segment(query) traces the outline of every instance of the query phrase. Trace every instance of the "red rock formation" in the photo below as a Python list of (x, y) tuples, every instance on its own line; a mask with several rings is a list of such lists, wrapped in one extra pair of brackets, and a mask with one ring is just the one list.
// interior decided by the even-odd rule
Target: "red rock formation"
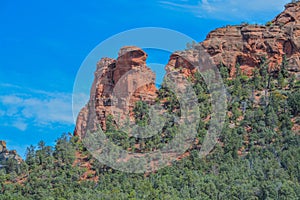
[[(95, 130), (100, 124), (103, 130), (106, 130), (106, 117), (111, 114), (121, 114), (121, 119), (125, 119), (132, 110), (136, 101), (142, 100), (147, 102), (152, 103), (156, 97), (155, 79), (155, 75), (146, 65), (147, 54), (142, 49), (135, 47), (123, 47), (119, 52), (117, 60), (107, 58), (103, 58), (98, 62), (94, 80), (91, 90), (89, 103), (80, 111), (77, 119), (76, 128), (74, 134), (81, 137), (85, 134), (87, 130)], [(114, 101), (118, 99), (118, 103)]]
[[(269, 62), (269, 70), (275, 70), (279, 68), (283, 58), (285, 55), (289, 63), (289, 71), (295, 74), (299, 80), (300, 78), (300, 2), (287, 4), (286, 9), (267, 25), (250, 25), (228, 26), (217, 29), (209, 33), (205, 41), (196, 46), (202, 47), (210, 56), (212, 61), (217, 65), (222, 63), (230, 69), (230, 75), (234, 77), (236, 64), (239, 63), (242, 71), (247, 75), (251, 76), (253, 69), (258, 68), (264, 56)], [(106, 127), (105, 121), (108, 115), (114, 113), (123, 113), (120, 118), (125, 120), (125, 115), (131, 112), (135, 102), (141, 100), (152, 103), (156, 97), (156, 89), (154, 84), (155, 74), (147, 67), (145, 63), (147, 55), (144, 51), (136, 47), (125, 47), (120, 50), (117, 60), (106, 58), (101, 59), (98, 63), (93, 84), (91, 90), (90, 99), (88, 103), (81, 111), (78, 116), (74, 135), (83, 136), (87, 129), (95, 130), (99, 124), (105, 131)], [(196, 72), (195, 65), (199, 59), (198, 51), (197, 47), (193, 49), (175, 53), (171, 55), (169, 62), (165, 68), (167, 73), (175, 70), (187, 77), (190, 76)], [(114, 102), (113, 96), (117, 96), (120, 102)], [(142, 85), (140, 84), (147, 81), (147, 84), (137, 88), (136, 85)]]
[[(275, 70), (279, 68), (284, 55), (287, 58), (289, 63), (289, 71), (296, 74), (299, 79), (300, 77), (300, 2), (296, 3), (292, 3), (285, 5), (286, 9), (266, 26), (260, 25), (248, 25), (228, 26), (221, 28), (219, 28), (209, 33), (206, 39), (198, 45), (204, 48), (209, 54), (216, 65), (222, 63), (230, 69), (231, 76), (234, 76), (235, 72), (235, 67), (237, 63), (239, 64), (241, 69), (245, 74), (250, 76), (253, 70), (259, 66), (263, 57), (265, 57), (269, 62), (269, 70)], [(173, 69), (180, 68), (185, 75), (192, 74), (194, 69), (192, 64), (194, 59), (198, 59), (197, 55), (192, 55), (198, 52), (195, 48), (187, 51), (174, 53), (171, 57), (166, 69), (167, 72)]]
[(192, 49), (191, 51), (187, 51), (174, 53), (171, 55), (168, 63), (165, 68), (166, 72), (171, 72), (175, 70), (179, 70), (179, 72), (183, 74), (186, 77), (188, 77), (195, 73), (197, 70), (193, 64), (193, 62), (196, 57), (197, 56), (193, 57), (192, 55), (193, 53)]
[(208, 51), (208, 52), (212, 57), (215, 63), (218, 64), (222, 63), (229, 67), (232, 77), (234, 74), (236, 62), (240, 64), (241, 68), (246, 74), (251, 75), (251, 71), (256, 67), (259, 67), (259, 65), (263, 56), (267, 58), (270, 61), (269, 68), (271, 70), (279, 68), (284, 54), (287, 58), (290, 66), (289, 70), (299, 76), (300, 68), (300, 62), (299, 58), (300, 54), (299, 47), (300, 49), (300, 3), (292, 3), (285, 5), (286, 9), (271, 22), (268, 26), (256, 25), (251, 25), (229, 26), (217, 29), (209, 33), (205, 41), (200, 44)]

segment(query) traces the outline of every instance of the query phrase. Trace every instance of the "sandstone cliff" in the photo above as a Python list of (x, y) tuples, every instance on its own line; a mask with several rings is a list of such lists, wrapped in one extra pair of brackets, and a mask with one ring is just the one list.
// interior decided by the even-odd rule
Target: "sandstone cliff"
[(300, 2), (296, 3), (290, 3), (285, 6), (285, 10), (265, 26), (261, 25), (247, 25), (247, 24), (236, 26), (229, 26), (217, 29), (209, 33), (205, 41), (200, 44), (208, 51), (208, 52), (212, 57), (215, 63), (218, 64), (222, 63), (229, 68), (232, 76), (233, 76), (236, 63), (240, 64), (241, 68), (246, 74), (251, 75), (253, 69), (259, 66), (262, 57), (266, 58), (270, 61), (269, 68), (271, 70), (275, 70), (279, 68), (284, 55), (288, 59), (289, 65), (289, 71), (296, 74), (300, 79), (300, 62), (299, 58), (300, 54)]
[[(116, 112), (121, 115), (122, 120), (125, 120), (125, 116), (131, 112), (136, 102), (140, 100), (150, 103), (154, 102), (156, 96), (155, 79), (155, 75), (146, 65), (147, 54), (140, 48), (130, 46), (132, 47), (123, 47), (120, 51), (116, 60), (108, 58), (103, 58), (98, 62), (94, 80), (91, 90), (89, 103), (80, 111), (77, 120), (75, 134), (81, 137), (86, 133), (86, 130), (95, 130), (99, 124), (103, 128), (101, 129), (106, 130), (106, 120), (107, 116)], [(117, 97), (118, 102), (114, 101), (113, 97)]]
[[(198, 59), (197, 46), (203, 48), (209, 54), (216, 65), (223, 64), (229, 68), (230, 74), (233, 77), (235, 73), (235, 67), (238, 63), (242, 71), (247, 75), (251, 76), (254, 69), (259, 67), (264, 57), (269, 61), (269, 70), (274, 71), (279, 70), (282, 60), (285, 56), (289, 64), (289, 72), (296, 75), (299, 80), (300, 78), (300, 2), (287, 4), (284, 11), (265, 25), (249, 25), (245, 24), (236, 26), (228, 26), (211, 31), (205, 40), (189, 50), (173, 53), (170, 57), (169, 61), (165, 68), (166, 73), (176, 69), (186, 77), (190, 76), (195, 73), (196, 69), (193, 65), (193, 60)], [(82, 109), (78, 116), (74, 134), (80, 137), (84, 135), (87, 130), (95, 130), (99, 124), (104, 130), (106, 130), (106, 117), (114, 112), (121, 114), (121, 119), (124, 120), (126, 114), (130, 114), (136, 101), (142, 100), (153, 104), (157, 90), (154, 83), (155, 79), (155, 75), (146, 65), (147, 54), (141, 49), (137, 47), (125, 47), (120, 50), (118, 59), (103, 58), (98, 62), (94, 81), (91, 90), (90, 99), (86, 106)], [(145, 73), (150, 80), (143, 80), (143, 77), (137, 75)], [(112, 96), (118, 96), (121, 102), (114, 102)], [(134, 86), (144, 82), (149, 83), (141, 87)]]

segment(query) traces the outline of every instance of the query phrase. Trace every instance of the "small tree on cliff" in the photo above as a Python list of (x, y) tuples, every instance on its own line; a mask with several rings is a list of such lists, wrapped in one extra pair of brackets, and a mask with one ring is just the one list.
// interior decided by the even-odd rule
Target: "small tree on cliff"
[(115, 131), (116, 129), (113, 117), (113, 115), (108, 115), (106, 119), (106, 131)]
[(220, 65), (220, 73), (223, 79), (225, 79), (229, 78), (229, 72), (227, 67), (222, 63)]
[(284, 78), (287, 78), (289, 75), (289, 73), (287, 69), (288, 69), (288, 62), (286, 56), (284, 55), (282, 60), (280, 72)]
[(148, 113), (149, 111), (149, 107), (146, 103), (142, 101), (138, 101), (138, 103), (137, 101), (133, 110), (134, 111), (135, 119), (137, 124), (142, 126), (147, 125), (148, 121), (149, 121), (149, 117)]

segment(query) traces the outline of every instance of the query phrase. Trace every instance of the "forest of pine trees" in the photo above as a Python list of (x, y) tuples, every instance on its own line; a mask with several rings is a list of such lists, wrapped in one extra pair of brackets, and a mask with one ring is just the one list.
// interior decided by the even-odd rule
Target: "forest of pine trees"
[[(42, 141), (35, 146), (28, 147), (25, 161), (19, 165), (10, 160), (0, 171), (0, 199), (9, 200), (33, 199), (31, 200), (114, 199), (239, 199), (278, 199), (295, 200), (300, 199), (300, 134), (296, 127), (300, 125), (300, 82), (288, 73), (285, 57), (279, 71), (269, 72), (267, 68), (267, 61), (263, 59), (262, 63), (253, 73), (252, 77), (244, 76), (237, 64), (235, 77), (230, 80), (228, 68), (221, 64), (220, 69), (221, 74), (224, 79), (228, 93), (228, 112), (223, 130), (218, 143), (210, 154), (203, 159), (199, 159), (197, 146), (201, 146), (209, 121), (204, 121), (210, 114), (210, 95), (200, 74), (196, 74), (192, 81), (194, 89), (198, 97), (201, 119), (197, 135), (199, 143), (189, 150), (189, 156), (177, 162), (154, 173), (146, 174), (133, 174), (117, 171), (96, 161), (85, 148), (79, 139), (69, 134), (64, 134), (58, 139), (54, 147), (48, 146)], [(170, 140), (175, 134), (179, 134), (174, 124), (166, 124), (161, 135), (157, 135), (145, 140), (139, 140), (119, 132), (114, 125), (112, 117), (108, 117), (106, 134), (114, 143), (132, 151), (149, 151), (161, 147)], [(158, 95), (159, 99), (167, 99), (165, 107), (172, 113), (179, 106), (175, 96), (162, 85)], [(134, 111), (137, 123), (143, 127), (149, 120), (147, 115), (148, 107), (144, 102), (137, 102)], [(89, 167), (85, 167), (84, 163), (89, 163)], [(139, 149), (134, 148), (139, 143)]]

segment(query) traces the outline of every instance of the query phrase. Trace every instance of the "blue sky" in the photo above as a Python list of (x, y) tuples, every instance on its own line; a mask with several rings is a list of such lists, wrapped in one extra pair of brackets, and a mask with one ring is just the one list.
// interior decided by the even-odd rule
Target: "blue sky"
[[(6, 140), (10, 149), (16, 149), (23, 157), (26, 147), (32, 144), (36, 144), (43, 139), (48, 145), (53, 145), (55, 140), (64, 132), (72, 132), (74, 128), (74, 121), (72, 115), (72, 94), (73, 86), (78, 69), (85, 58), (94, 47), (104, 40), (118, 33), (131, 29), (143, 27), (159, 27), (173, 29), (189, 36), (199, 42), (203, 40), (209, 31), (228, 24), (237, 24), (244, 22), (263, 24), (283, 10), (284, 6), (290, 0), (255, 0), (251, 1), (237, 0), (151, 0), (138, 1), (120, 0), (101, 1), (97, 0), (81, 1), (69, 1), (47, 0), (43, 1), (31, 0), (27, 1), (19, 0), (12, 1), (8, 0), (0, 0), (0, 7), (0, 136), (0, 140)], [(161, 58), (149, 52), (150, 61), (162, 59), (164, 63), (168, 58)]]

